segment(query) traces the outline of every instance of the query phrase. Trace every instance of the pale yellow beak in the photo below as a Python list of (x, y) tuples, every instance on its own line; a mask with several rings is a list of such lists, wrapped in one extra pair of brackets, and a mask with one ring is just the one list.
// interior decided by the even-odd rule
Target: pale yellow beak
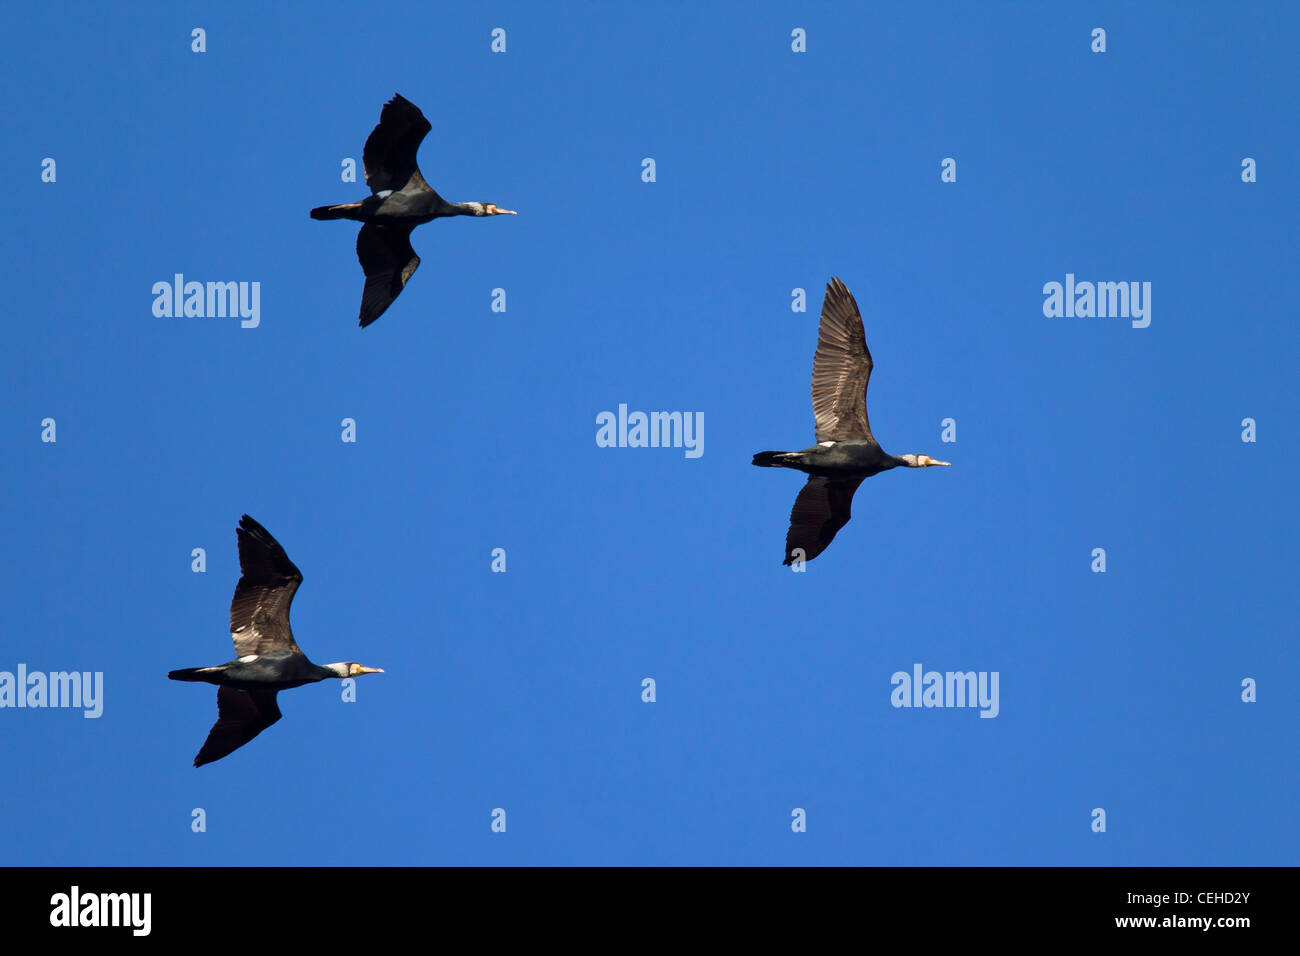
[(357, 665), (354, 674), (360, 676), (358, 675), (377, 673), (384, 673), (384, 670), (380, 668), (373, 668), (360, 665)]
[(499, 207), (494, 205), (488, 205), (488, 213), (491, 215), (505, 214), (512, 215), (517, 215), (517, 212)]
[(941, 461), (931, 458), (927, 458), (925, 465), (928, 466), (950, 466), (950, 463), (945, 461)]

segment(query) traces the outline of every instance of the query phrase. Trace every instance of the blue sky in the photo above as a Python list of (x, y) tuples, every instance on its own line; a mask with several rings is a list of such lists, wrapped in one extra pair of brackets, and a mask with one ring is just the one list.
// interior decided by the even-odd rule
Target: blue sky
[[(0, 708), (4, 864), (1293, 864), (1296, 859), (1295, 441), (1297, 132), (1292, 5), (1070, 4), (439, 5), (386, 3), (375, 15), (344, 4), (7, 8), (0, 39), (9, 303), (3, 369), (5, 629), (0, 669), (103, 671), (104, 715)], [(750, 467), (752, 453), (813, 443), (809, 377), (823, 286), (835, 274), (856, 294), (876, 364), (868, 400), (875, 434), (888, 451), (930, 453), (952, 468), (884, 473), (862, 485), (851, 522), (804, 574), (780, 566), (787, 518), (802, 475)], [(276, 535), (306, 577), (293, 606), (294, 633), (311, 658), (384, 667), (346, 704), (333, 682), (282, 693), (283, 720), (245, 748), (199, 771), (189, 765), (216, 714), (213, 688), (168, 682), (167, 670), (229, 660), (228, 607), (238, 573), (234, 527), (246, 511)], [(352, 223), (310, 221), (309, 208), (366, 194), (340, 178), (394, 91), (417, 103), (435, 126), (419, 153), (423, 174), (447, 199), (496, 201), (518, 217), (432, 222), (412, 236), (423, 263), (399, 299), (372, 328), (356, 328), (361, 282)], [(892, 708), (891, 675), (914, 666), (1000, 674), (1000, 711)], [(1042, 288), (1066, 277), (1152, 283), (1152, 321), (1044, 317)], [(596, 415), (618, 408), (703, 412), (704, 451), (596, 447)], [(151, 286), (173, 277), (261, 283), (260, 320), (154, 317)], [(957, 160), (957, 182), (939, 181), (943, 158)], [(491, 573), (492, 549), (506, 549), (507, 573)], [(807, 30), (807, 53), (791, 52), (792, 29)], [(1258, 182), (1241, 182), (1242, 158), (1256, 160)], [(506, 29), (506, 53), (488, 49), (494, 27)], [(1090, 52), (1093, 28), (1106, 29), (1107, 52)]]

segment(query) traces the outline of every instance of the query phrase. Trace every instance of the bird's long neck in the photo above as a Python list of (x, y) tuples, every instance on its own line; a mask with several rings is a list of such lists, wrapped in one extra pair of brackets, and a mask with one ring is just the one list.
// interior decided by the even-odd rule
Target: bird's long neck
[(440, 214), (442, 216), (456, 216), (461, 215), (476, 216), (482, 216), (484, 213), (484, 203), (478, 202), (470, 202), (456, 203), (444, 201)]

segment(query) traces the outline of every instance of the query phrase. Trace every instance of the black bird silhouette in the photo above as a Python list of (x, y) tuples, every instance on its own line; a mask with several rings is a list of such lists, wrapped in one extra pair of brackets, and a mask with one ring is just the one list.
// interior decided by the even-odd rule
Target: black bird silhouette
[(909, 454), (897, 456), (887, 455), (873, 437), (867, 415), (866, 392), (873, 367), (856, 301), (841, 280), (835, 277), (828, 283), (820, 319), (818, 344), (813, 363), (812, 394), (817, 445), (797, 452), (764, 451), (753, 455), (754, 466), (795, 468), (810, 475), (793, 506), (786, 542), (785, 566), (797, 560), (812, 560), (828, 547), (836, 534), (850, 520), (852, 497), (864, 479), (899, 466), (915, 468), (950, 464), (924, 455)]
[(330, 678), (346, 678), (384, 671), (350, 662), (314, 665), (296, 645), (289, 623), (290, 604), (303, 576), (278, 543), (256, 520), (244, 514), (236, 533), (242, 574), (231, 602), (230, 629), (238, 658), (221, 665), (170, 671), (169, 679), (216, 684), (219, 717), (194, 761), (194, 767), (218, 760), (247, 743), (282, 717), (275, 697), (279, 691)]
[(382, 108), (380, 120), (365, 142), (363, 153), (366, 182), (373, 194), (363, 201), (313, 208), (310, 217), (318, 220), (349, 219), (364, 223), (357, 236), (356, 253), (366, 278), (358, 322), (363, 328), (376, 320), (398, 296), (421, 262), (409, 242), (413, 228), (437, 218), (465, 215), (480, 217), (517, 213), (486, 202), (451, 203), (443, 199), (423, 178), (416, 159), (419, 146), (432, 127), (417, 106), (397, 94)]

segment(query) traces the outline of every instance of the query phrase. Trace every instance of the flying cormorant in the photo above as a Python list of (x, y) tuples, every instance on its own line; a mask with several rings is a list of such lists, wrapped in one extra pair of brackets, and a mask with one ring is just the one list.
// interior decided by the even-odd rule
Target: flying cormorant
[(232, 600), (229, 625), (238, 658), (221, 665), (170, 671), (169, 679), (216, 684), (219, 717), (194, 761), (195, 768), (223, 757), (242, 746), (281, 718), (276, 699), (277, 692), (330, 678), (346, 678), (384, 671), (348, 661), (321, 666), (312, 663), (296, 645), (289, 623), (290, 604), (303, 576), (274, 538), (255, 520), (244, 514), (237, 530), (241, 575)]
[(367, 139), (363, 151), (366, 184), (373, 190), (370, 198), (357, 202), (313, 208), (310, 217), (320, 220), (349, 219), (364, 223), (357, 236), (356, 253), (366, 278), (358, 322), (363, 328), (376, 320), (398, 296), (421, 261), (410, 244), (410, 235), (414, 227), (440, 217), (466, 215), (480, 217), (517, 213), (486, 202), (449, 203), (426, 183), (417, 165), (418, 146), (432, 127), (417, 106), (397, 94), (382, 108), (380, 120)]
[(856, 300), (837, 277), (828, 282), (820, 319), (818, 344), (813, 363), (812, 395), (817, 445), (797, 452), (764, 451), (753, 455), (754, 466), (795, 468), (810, 475), (793, 506), (787, 538), (784, 564), (813, 559), (828, 547), (838, 531), (850, 520), (852, 496), (864, 479), (899, 466), (918, 468), (950, 464), (924, 455), (910, 454), (895, 456), (885, 453), (872, 435), (867, 415), (866, 392), (873, 366)]

